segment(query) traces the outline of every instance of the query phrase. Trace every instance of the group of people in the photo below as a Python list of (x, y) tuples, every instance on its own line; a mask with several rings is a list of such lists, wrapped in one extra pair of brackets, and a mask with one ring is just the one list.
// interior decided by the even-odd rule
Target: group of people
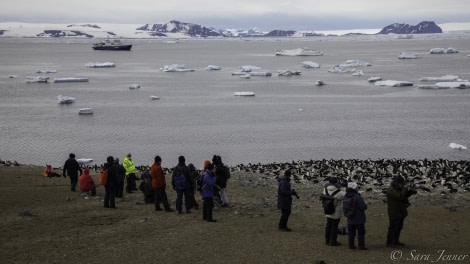
[[(323, 195), (331, 195), (334, 201), (334, 211), (330, 214), (326, 214), (325, 241), (325, 245), (336, 246), (342, 245), (337, 240), (339, 223), (342, 216), (347, 217), (348, 240), (348, 245), (349, 249), (356, 249), (355, 242), (356, 233), (358, 238), (358, 250), (367, 250), (365, 243), (365, 229), (367, 204), (358, 192), (359, 185), (354, 182), (347, 182), (346, 191), (342, 191), (337, 177), (330, 177), (324, 187)], [(408, 185), (402, 176), (396, 176), (391, 183), (387, 190), (387, 200), (389, 223), (386, 242), (386, 246), (394, 248), (406, 245), (400, 241), (400, 236), (404, 223), (404, 219), (408, 215), (407, 208), (410, 204), (408, 198), (412, 195), (417, 193), (416, 187)], [(287, 232), (292, 230), (286, 226), (291, 213), (292, 201), (292, 196), (298, 196), (295, 190), (291, 189), (291, 171), (286, 169), (285, 174), (279, 177), (277, 209), (281, 210), (281, 217), (279, 223), (279, 230)]]
[[(228, 200), (226, 192), (227, 181), (230, 177), (230, 170), (224, 165), (220, 156), (214, 155), (212, 161), (205, 160), (202, 171), (198, 171), (193, 164), (186, 165), (185, 156), (179, 156), (177, 165), (172, 169), (171, 185), (177, 195), (176, 202), (176, 209), (179, 215), (183, 213), (183, 200), (186, 214), (191, 213), (191, 209), (198, 209), (199, 205), (195, 198), (196, 191), (200, 192), (203, 199), (203, 220), (210, 222), (216, 222), (212, 215), (212, 211), (214, 207), (214, 197), (219, 197), (222, 207), (228, 207)], [(107, 156), (107, 161), (104, 165), (103, 171), (106, 171), (107, 179), (104, 185), (105, 189), (104, 204), (104, 208), (117, 208), (115, 204), (115, 198), (123, 198), (124, 186), (127, 193), (132, 193), (137, 190), (136, 183), (136, 168), (131, 153), (126, 155), (122, 164), (119, 163), (119, 159), (112, 156)], [(165, 174), (161, 166), (162, 160), (160, 156), (156, 156), (153, 163), (150, 168), (149, 184), (154, 196), (152, 200), (155, 205), (155, 211), (159, 211), (174, 212), (169, 203), (166, 191), (167, 184)], [(69, 157), (66, 161), (63, 168), (63, 176), (69, 175), (71, 186), (71, 191), (75, 191), (78, 183), (79, 187), (82, 192), (90, 192), (92, 196), (96, 195), (96, 186), (92, 178), (89, 173), (91, 169), (85, 168), (82, 172), (82, 168), (76, 160), (74, 154), (70, 153)]]

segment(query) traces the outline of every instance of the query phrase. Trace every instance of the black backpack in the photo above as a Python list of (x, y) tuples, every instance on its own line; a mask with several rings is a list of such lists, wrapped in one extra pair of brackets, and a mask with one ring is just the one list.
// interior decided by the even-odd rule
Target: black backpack
[(355, 212), (355, 199), (354, 195), (353, 197), (344, 197), (343, 202), (343, 212), (344, 216), (350, 218), (354, 216)]
[(322, 200), (322, 206), (326, 215), (330, 215), (334, 213), (336, 209), (336, 201), (334, 197), (340, 190), (339, 188), (330, 195), (329, 194), (326, 188), (325, 189), (325, 193), (327, 194), (322, 194), (320, 197), (321, 202)]

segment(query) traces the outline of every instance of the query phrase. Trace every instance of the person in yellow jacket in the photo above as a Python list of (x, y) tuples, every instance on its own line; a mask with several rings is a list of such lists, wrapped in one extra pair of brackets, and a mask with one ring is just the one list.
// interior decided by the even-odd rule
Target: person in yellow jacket
[(134, 162), (131, 157), (132, 157), (131, 153), (128, 153), (126, 157), (124, 159), (122, 164), (126, 171), (125, 173), (126, 177), (126, 192), (128, 193), (132, 193), (133, 191), (137, 191), (136, 182), (136, 170)]

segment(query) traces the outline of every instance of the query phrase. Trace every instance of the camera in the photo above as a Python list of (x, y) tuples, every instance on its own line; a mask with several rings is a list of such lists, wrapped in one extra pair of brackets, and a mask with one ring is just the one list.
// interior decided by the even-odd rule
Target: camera
[(292, 195), (296, 197), (297, 199), (301, 199), (300, 198), (296, 191), (294, 190), (292, 190)]

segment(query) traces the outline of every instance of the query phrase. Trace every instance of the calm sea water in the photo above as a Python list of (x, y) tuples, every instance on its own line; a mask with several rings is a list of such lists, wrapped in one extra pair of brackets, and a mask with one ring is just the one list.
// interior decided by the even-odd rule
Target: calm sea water
[[(138, 165), (150, 165), (155, 155), (162, 156), (164, 168), (175, 165), (179, 155), (185, 155), (187, 162), (201, 167), (204, 160), (218, 153), (227, 164), (280, 162), (315, 159), (377, 159), (381, 158), (428, 159), (442, 158), (455, 160), (470, 159), (470, 150), (451, 149), (448, 145), (452, 142), (470, 147), (470, 90), (453, 89), (441, 90), (423, 90), (417, 88), (421, 77), (451, 74), (470, 80), (469, 37), (428, 37), (405, 40), (369, 37), (333, 38), (319, 38), (292, 40), (183, 40), (176, 44), (153, 41), (135, 40), (131, 52), (93, 51), (90, 43), (33, 43), (29, 40), (0, 40), (0, 158), (28, 164), (61, 166), (71, 151), (79, 158), (92, 158), (97, 165), (103, 163), (109, 154), (122, 159), (130, 151)], [(58, 77), (89, 77), (89, 83), (26, 83), (26, 76), (37, 76), (36, 70), (53, 69), (58, 72), (47, 75), (52, 79)], [(370, 62), (373, 66), (363, 67), (364, 77), (356, 77), (348, 73), (329, 73), (328, 69), (349, 59), (358, 59)], [(323, 57), (281, 57), (273, 55), (277, 49), (293, 49), (307, 47), (325, 52)], [(244, 79), (230, 75), (242, 65), (253, 65), (273, 73), (273, 77), (255, 77)], [(411, 81), (416, 84), (412, 87), (381, 87), (368, 83), (367, 79), (372, 76), (380, 76), (384, 79)], [(185, 64), (195, 72), (167, 73), (157, 70), (165, 64)], [(115, 62), (116, 68), (93, 69), (85, 67), (87, 62)], [(453, 47), (459, 50), (459, 54), (431, 55), (429, 49)], [(58, 105), (57, 95), (75, 96), (76, 102), (69, 105)], [(287, 77), (277, 76), (277, 70), (301, 70), (303, 75)], [(398, 60), (398, 55), (404, 51), (412, 52), (422, 57), (414, 60)], [(322, 66), (318, 69), (303, 69), (300, 62), (305, 60), (315, 61)], [(90, 116), (78, 115), (78, 108), (92, 107), (95, 113)], [(254, 91), (256, 97), (237, 97), (232, 94), (239, 91)], [(221, 66), (221, 71), (204, 71), (209, 64)], [(315, 80), (323, 80), (329, 84), (319, 87), (315, 86)], [(129, 86), (134, 83), (140, 84), (140, 89), (130, 90)], [(160, 100), (150, 100), (151, 95), (159, 96)], [(13, 73), (17, 78), (8, 78)]]

